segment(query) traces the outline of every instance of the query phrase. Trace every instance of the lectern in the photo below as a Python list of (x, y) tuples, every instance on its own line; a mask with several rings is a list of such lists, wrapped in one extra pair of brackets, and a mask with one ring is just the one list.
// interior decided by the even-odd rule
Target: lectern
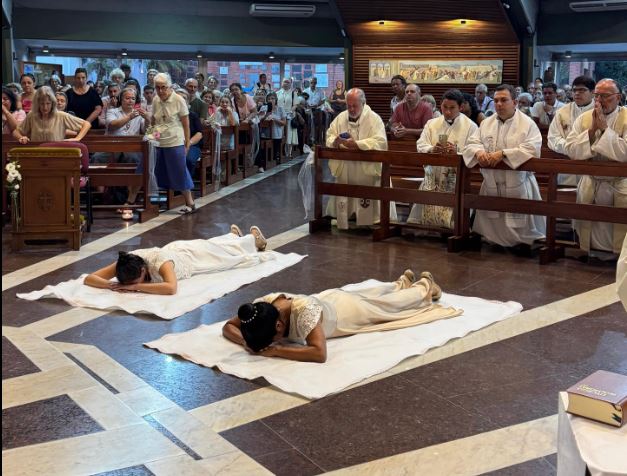
[(21, 250), (25, 245), (44, 240), (65, 240), (74, 251), (80, 249), (80, 208), (79, 204), (81, 156), (81, 150), (76, 148), (32, 147), (20, 147), (9, 150), (8, 159), (19, 163), (22, 180), (20, 184), (19, 207), (19, 220), (15, 219), (16, 214), (12, 212), (12, 246), (14, 250)]

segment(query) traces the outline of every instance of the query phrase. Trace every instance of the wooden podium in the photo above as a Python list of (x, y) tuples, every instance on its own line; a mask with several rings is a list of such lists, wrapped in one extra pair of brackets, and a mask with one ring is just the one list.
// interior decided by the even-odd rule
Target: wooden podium
[(8, 154), (8, 160), (19, 162), (22, 179), (20, 186), (19, 205), (20, 220), (16, 221), (13, 213), (12, 230), (12, 248), (17, 251), (22, 249), (27, 242), (46, 240), (64, 240), (74, 250), (80, 250), (80, 183), (81, 151), (77, 148), (27, 147), (12, 148)]

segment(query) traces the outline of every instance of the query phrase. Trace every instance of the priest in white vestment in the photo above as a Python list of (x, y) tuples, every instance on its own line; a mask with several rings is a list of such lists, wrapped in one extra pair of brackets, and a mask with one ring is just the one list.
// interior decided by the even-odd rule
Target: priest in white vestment
[[(416, 144), (418, 153), (439, 153), (460, 154), (471, 135), (479, 128), (476, 124), (461, 112), (460, 108), (465, 99), (463, 95), (458, 89), (450, 89), (444, 93), (441, 106), (442, 115), (427, 122)], [(425, 225), (443, 227), (452, 229), (454, 224), (453, 208), (432, 205), (414, 204), (406, 222)], [(424, 180), (418, 189), (422, 190), (455, 193), (456, 172), (454, 168), (449, 167), (426, 165), (424, 169)]]
[[(572, 128), (575, 121), (582, 113), (592, 109), (594, 107), (593, 94), (595, 83), (592, 78), (585, 76), (580, 76), (574, 79), (572, 86), (573, 96), (573, 101), (558, 110), (550, 125), (547, 137), (548, 147), (555, 152), (566, 155), (565, 148), (566, 139)], [(578, 182), (577, 176), (570, 174), (559, 174), (558, 179), (558, 184), (576, 186)]]
[[(333, 120), (327, 132), (326, 146), (333, 148), (359, 150), (387, 150), (388, 147), (385, 126), (381, 118), (366, 103), (365, 93), (361, 89), (353, 88), (346, 93), (347, 110), (342, 112)], [(342, 229), (348, 229), (348, 221), (355, 213), (357, 226), (365, 226), (372, 225), (379, 220), (379, 214), (380, 202), (375, 200), (344, 197), (331, 197), (327, 209), (327, 215), (337, 217), (337, 228)], [(382, 163), (329, 160), (329, 168), (337, 183), (356, 185), (378, 186), (380, 182)]]
[[(564, 147), (566, 153), (571, 159), (580, 160), (627, 162), (627, 108), (620, 106), (620, 90), (615, 80), (603, 79), (597, 83), (594, 91), (595, 105), (593, 109), (582, 114), (575, 122), (566, 140)], [(591, 176), (582, 176), (578, 186), (577, 197), (578, 203), (593, 204), (627, 208), (627, 178)], [(599, 250), (619, 253), (627, 230), (625, 225), (576, 220), (574, 224), (579, 237), (581, 248), (586, 251)]]
[[(463, 152), (464, 161), (468, 167), (480, 166), (483, 179), (480, 195), (536, 200), (542, 200), (534, 173), (511, 170), (497, 170), (490, 168), (502, 161), (508, 166), (515, 169), (531, 158), (540, 156), (542, 136), (534, 121), (516, 108), (515, 91), (511, 85), (500, 85), (496, 90), (494, 97), (496, 113), (482, 121), (480, 127), (470, 138)], [(509, 247), (521, 244), (531, 245), (535, 240), (544, 238), (546, 227), (545, 217), (532, 215), (481, 210), (477, 210), (473, 230), (483, 236), (486, 241)]]

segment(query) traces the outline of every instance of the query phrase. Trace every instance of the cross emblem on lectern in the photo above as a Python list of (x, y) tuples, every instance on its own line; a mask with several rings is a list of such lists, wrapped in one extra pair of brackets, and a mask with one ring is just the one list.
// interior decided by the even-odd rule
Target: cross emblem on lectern
[(51, 192), (47, 190), (40, 191), (37, 201), (40, 209), (44, 211), (48, 211), (52, 208), (53, 202), (53, 196)]

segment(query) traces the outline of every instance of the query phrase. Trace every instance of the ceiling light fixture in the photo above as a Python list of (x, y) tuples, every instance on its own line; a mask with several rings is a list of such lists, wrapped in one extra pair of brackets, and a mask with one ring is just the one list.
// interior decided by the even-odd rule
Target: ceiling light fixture
[(49, 53), (49, 49), (48, 46), (44, 45), (42, 51), (44, 53)]
[(510, 9), (510, 5), (509, 3), (505, 3), (504, 1), (503, 6), (506, 9)]
[(123, 48), (125, 49), (122, 49), (121, 55), (124, 56), (128, 56), (128, 54), (127, 49)]
[(344, 53), (340, 53), (339, 55), (339, 59), (342, 60), (346, 59), (345, 58), (345, 57)]
[(196, 55), (197, 58), (200, 59), (203, 57), (202, 52), (200, 51), (198, 51)]
[(460, 19), (460, 24), (463, 25), (465, 25), (467, 22), (467, 20), (463, 19), (461, 21)]
[(385, 23), (385, 21), (383, 20), (379, 20), (379, 25), (384, 25)]
[(564, 56), (566, 58), (571, 58), (572, 56), (572, 51), (568, 50), (569, 51), (565, 51)]
[(270, 59), (274, 59), (275, 57), (274, 52), (270, 51), (272, 52), (269, 52), (268, 58)]

